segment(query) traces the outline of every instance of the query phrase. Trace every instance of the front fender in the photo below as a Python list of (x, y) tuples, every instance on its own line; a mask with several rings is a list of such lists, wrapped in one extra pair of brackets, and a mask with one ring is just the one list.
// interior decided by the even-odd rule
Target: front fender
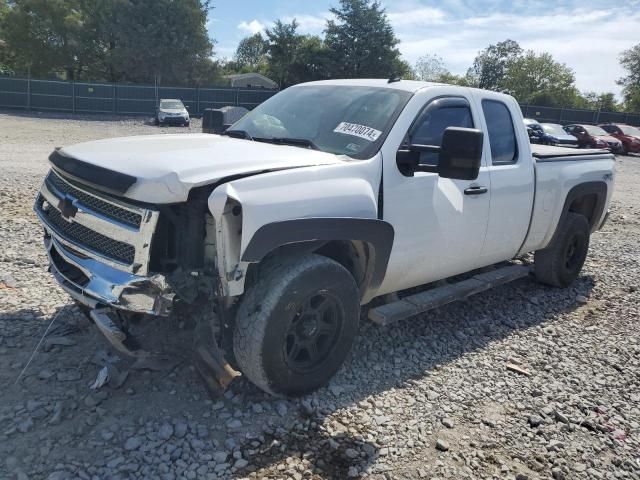
[[(309, 226), (311, 222), (297, 223), (295, 229), (292, 223), (281, 223), (306, 219), (329, 219), (378, 220), (378, 198), (381, 170), (381, 158), (378, 154), (374, 159), (358, 161), (346, 161), (330, 165), (299, 168), (261, 174), (227, 182), (214, 190), (208, 200), (209, 208), (216, 221), (219, 266), (222, 257), (227, 270), (223, 282), (226, 286), (225, 291), (231, 296), (241, 294), (244, 289), (244, 277), (249, 264), (259, 261), (268, 251), (266, 237), (270, 239), (269, 246), (282, 241), (282, 245), (301, 241), (305, 229), (302, 225)], [(235, 234), (224, 231), (235, 222), (225, 221), (233, 211), (240, 212), (241, 227)], [(287, 231), (293, 235), (289, 240), (272, 232), (278, 224), (288, 226)], [(312, 233), (307, 229), (308, 236), (326, 238), (328, 234)], [(331, 234), (342, 238), (334, 227)], [(256, 238), (258, 231), (263, 232)], [(329, 228), (326, 222), (322, 226)], [(229, 208), (234, 203), (236, 208)]]
[(296, 243), (309, 242), (344, 241), (361, 241), (367, 243), (372, 249), (371, 270), (365, 291), (370, 292), (377, 290), (383, 281), (394, 240), (394, 230), (391, 224), (382, 220), (353, 218), (304, 218), (276, 222), (264, 225), (254, 234), (241, 259), (245, 262), (258, 262), (271, 252), (279, 247)]

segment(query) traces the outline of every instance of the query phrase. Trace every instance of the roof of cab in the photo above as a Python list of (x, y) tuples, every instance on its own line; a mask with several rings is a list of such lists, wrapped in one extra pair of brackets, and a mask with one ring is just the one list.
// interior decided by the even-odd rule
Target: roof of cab
[(313, 85), (332, 85), (336, 86), (340, 85), (347, 86), (358, 86), (379, 87), (395, 89), (407, 91), (413, 93), (425, 87), (442, 86), (447, 84), (442, 83), (408, 80), (402, 80), (389, 82), (388, 79), (339, 79), (335, 80), (327, 80), (308, 82), (296, 85), (298, 86)]

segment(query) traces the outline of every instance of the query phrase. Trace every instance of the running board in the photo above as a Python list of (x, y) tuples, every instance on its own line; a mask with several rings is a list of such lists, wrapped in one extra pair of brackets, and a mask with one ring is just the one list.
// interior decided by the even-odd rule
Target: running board
[(530, 267), (521, 265), (513, 265), (499, 268), (489, 272), (478, 274), (468, 279), (456, 283), (430, 289), (369, 310), (368, 316), (371, 321), (380, 325), (385, 326), (410, 317), (447, 304), (456, 301), (464, 299), (470, 296), (503, 284), (528, 276), (530, 272)]

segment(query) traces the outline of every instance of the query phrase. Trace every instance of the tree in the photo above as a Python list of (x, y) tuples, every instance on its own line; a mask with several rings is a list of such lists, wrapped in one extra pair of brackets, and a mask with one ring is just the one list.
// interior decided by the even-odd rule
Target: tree
[(272, 28), (266, 31), (267, 41), (268, 42), (267, 51), (269, 55), (268, 68), (270, 77), (277, 82), (280, 88), (284, 88), (292, 84), (291, 66), (297, 61), (302, 36), (297, 33), (298, 23), (294, 18), (291, 23), (287, 24), (277, 20)]
[(617, 101), (614, 93), (608, 92), (599, 94), (595, 92), (587, 92), (582, 94), (582, 98), (577, 101), (576, 107), (598, 110), (611, 111), (613, 112), (618, 111), (620, 106)]
[(14, 72), (9, 65), (13, 63), (13, 62), (5, 42), (3, 39), (2, 30), (3, 20), (8, 11), (8, 0), (0, 0), (0, 75), (10, 74)]
[(61, 72), (66, 79), (86, 78), (96, 80), (150, 82), (156, 77), (165, 83), (184, 84), (197, 82), (214, 74), (217, 66), (211, 59), (213, 45), (208, 36), (206, 21), (209, 9), (208, 0), (155, 0), (151, 2), (143, 0), (9, 0), (7, 12), (0, 18), (0, 31), (14, 70), (30, 70), (35, 75), (48, 75)]
[(251, 36), (245, 38), (241, 40), (237, 48), (234, 56), (234, 60), (239, 70), (253, 71), (255, 72), (264, 70), (267, 60), (268, 42), (263, 38), (262, 34), (259, 32)]
[[(104, 27), (93, 25), (96, 31), (109, 33), (106, 37), (102, 36), (102, 41), (110, 46), (111, 54), (108, 59), (108, 66), (113, 72), (114, 80), (125, 80), (139, 82), (151, 82), (156, 76), (160, 82), (167, 84), (185, 84), (200, 80), (203, 72), (213, 68), (211, 58), (213, 46), (206, 29), (208, 3), (197, 0), (156, 0), (149, 2), (142, 0), (107, 0), (111, 5), (119, 7), (117, 11), (107, 11), (109, 24)], [(103, 0), (88, 0), (92, 3), (100, 4)]]
[(498, 91), (502, 90), (504, 86), (503, 83), (507, 70), (512, 63), (521, 57), (523, 51), (517, 42), (509, 39), (494, 45), (491, 45), (479, 53), (474, 60), (473, 65), (469, 70), (467, 75), (471, 83), (480, 88)]
[(364, 0), (340, 0), (340, 7), (329, 9), (337, 20), (328, 20), (325, 32), (325, 42), (331, 54), (331, 69), (329, 76), (350, 78), (363, 77), (388, 77), (399, 70), (406, 70), (409, 65), (401, 60), (399, 51), (396, 47), (399, 42), (387, 17), (384, 10), (378, 1)]
[(328, 48), (320, 37), (313, 35), (305, 35), (300, 37), (297, 46), (297, 50), (295, 59), (291, 66), (291, 72), (290, 82), (293, 84), (308, 81), (319, 80), (328, 78), (328, 66), (330, 61)]
[(467, 76), (453, 74), (449, 72), (445, 72), (438, 77), (437, 82), (442, 83), (453, 85), (464, 86), (473, 86)]
[(29, 70), (36, 75), (49, 75), (54, 72), (64, 72), (67, 78), (73, 78), (82, 64), (79, 54), (82, 48), (79, 40), (82, 27), (82, 17), (79, 0), (13, 0), (4, 4), (5, 11), (1, 18), (0, 30), (3, 38), (5, 52), (3, 56), (10, 59), (14, 70), (25, 71)]
[(555, 61), (549, 53), (536, 54), (532, 51), (528, 51), (523, 55), (509, 62), (504, 78), (500, 83), (508, 93), (514, 96), (519, 102), (545, 106), (573, 105), (580, 93), (575, 86), (575, 77), (573, 71), (564, 64)]
[(620, 56), (620, 65), (626, 70), (627, 74), (616, 82), (623, 87), (624, 105), (626, 111), (633, 112), (640, 112), (640, 44), (638, 44), (622, 52)]
[(414, 68), (418, 80), (427, 81), (434, 81), (439, 82), (441, 77), (451, 75), (449, 71), (446, 67), (443, 58), (435, 54), (428, 54), (419, 58)]

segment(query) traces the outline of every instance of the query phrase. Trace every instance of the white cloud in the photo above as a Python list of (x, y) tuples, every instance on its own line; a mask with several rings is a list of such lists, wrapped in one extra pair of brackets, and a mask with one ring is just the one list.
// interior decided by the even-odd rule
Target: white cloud
[[(471, 65), (477, 53), (488, 46), (509, 38), (517, 41), (523, 48), (552, 54), (556, 60), (565, 63), (575, 71), (577, 88), (584, 90), (621, 92), (616, 82), (624, 73), (618, 62), (620, 52), (638, 43), (638, 28), (640, 24), (640, 11), (632, 6), (633, 2), (616, 9), (600, 8), (596, 2), (592, 6), (588, 0), (570, 0), (540, 8), (538, 4), (529, 1), (515, 0), (509, 8), (500, 0), (485, 0), (481, 2), (470, 2), (463, 0), (441, 0), (436, 6), (426, 6), (422, 0), (386, 0), (387, 15), (400, 41), (399, 48), (405, 59), (414, 64), (420, 56), (427, 54), (439, 54), (453, 73), (464, 74)], [(299, 22), (299, 33), (323, 35), (327, 19), (334, 18), (328, 10), (314, 14), (299, 14), (280, 17), (286, 24), (295, 19)], [(244, 34), (260, 33), (273, 26), (273, 21), (253, 19), (239, 23), (238, 28)]]
[(396, 29), (406, 27), (419, 27), (423, 26), (443, 23), (446, 13), (440, 9), (428, 7), (424, 7), (420, 8), (413, 8), (409, 10), (397, 11), (391, 11), (386, 14), (389, 20)]
[(286, 16), (281, 19), (284, 23), (289, 23), (295, 19), (299, 25), (298, 30), (300, 33), (309, 34), (321, 34), (326, 27), (326, 23), (328, 19), (333, 18), (332, 13), (328, 11), (323, 13), (315, 15), (303, 14)]
[(440, 55), (454, 73), (464, 74), (478, 52), (487, 46), (509, 38), (517, 41), (525, 49), (551, 53), (556, 60), (566, 64), (575, 71), (577, 88), (584, 90), (621, 92), (615, 81), (624, 74), (618, 62), (619, 53), (638, 42), (637, 30), (640, 23), (640, 14), (634, 11), (585, 9), (571, 10), (565, 7), (542, 15), (523, 9), (522, 13), (493, 13), (490, 7), (487, 13), (470, 15), (462, 19), (447, 15), (440, 17), (430, 25), (422, 25), (418, 23), (397, 22), (401, 12), (397, 11), (390, 18), (400, 42), (399, 48), (403, 55), (412, 64), (421, 56), (430, 53)]
[(255, 34), (260, 32), (264, 32), (268, 26), (266, 24), (261, 22), (256, 19), (254, 19), (249, 22), (243, 21), (239, 24), (238, 24), (237, 28), (247, 33), (251, 34)]

